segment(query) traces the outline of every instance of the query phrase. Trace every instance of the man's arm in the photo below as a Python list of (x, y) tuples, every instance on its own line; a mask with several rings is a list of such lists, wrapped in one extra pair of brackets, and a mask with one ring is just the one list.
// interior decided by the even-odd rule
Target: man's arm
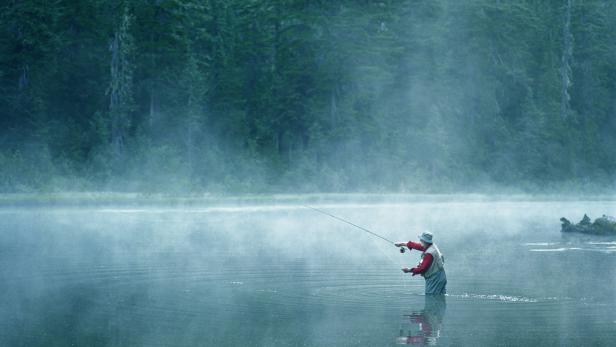
[(393, 244), (397, 247), (401, 247), (405, 246), (410, 249), (415, 249), (420, 251), (424, 251), (425, 250), (421, 243), (417, 243), (410, 241), (406, 242), (400, 242)]
[(433, 256), (432, 255), (428, 253), (429, 254), (425, 254), (421, 262), (418, 267), (413, 268), (409, 271), (411, 272), (415, 275), (424, 273), (430, 266), (433, 260)]
[(420, 251), (424, 251), (425, 249), (422, 245), (421, 243), (418, 243), (410, 241), (405, 245), (410, 249), (415, 249)]

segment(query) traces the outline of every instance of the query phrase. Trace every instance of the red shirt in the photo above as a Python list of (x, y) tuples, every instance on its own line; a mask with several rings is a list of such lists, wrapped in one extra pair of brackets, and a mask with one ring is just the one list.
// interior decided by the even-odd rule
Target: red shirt
[[(428, 253), (423, 256), (421, 263), (416, 267), (411, 269), (412, 274), (421, 274), (425, 272), (430, 266), (433, 260), (433, 256)], [(421, 243), (417, 243), (410, 241), (406, 244), (409, 249), (415, 249), (424, 252), (429, 246), (425, 248), (423, 247)]]

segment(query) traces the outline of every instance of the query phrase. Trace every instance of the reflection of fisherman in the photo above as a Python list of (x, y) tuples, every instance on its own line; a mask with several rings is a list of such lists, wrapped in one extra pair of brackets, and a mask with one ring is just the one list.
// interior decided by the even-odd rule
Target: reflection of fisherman
[(446, 287), (447, 281), (444, 266), (444, 258), (436, 245), (432, 241), (433, 234), (429, 232), (424, 232), (420, 237), (420, 243), (417, 243), (410, 241), (406, 243), (403, 242), (394, 244), (398, 247), (406, 246), (410, 249), (414, 249), (422, 251), (421, 257), (421, 261), (418, 266), (410, 269), (406, 268), (401, 269), (406, 273), (412, 272), (413, 276), (419, 274), (425, 278), (426, 283), (425, 294), (430, 294), (437, 295), (446, 293)]
[(411, 328), (405, 337), (404, 330), (401, 329), (400, 336), (396, 339), (397, 344), (428, 345), (436, 345), (439, 338), (446, 307), (445, 295), (427, 295), (425, 298), (425, 305), (423, 310), (418, 312), (413, 312), (408, 315), (404, 315), (410, 319)]

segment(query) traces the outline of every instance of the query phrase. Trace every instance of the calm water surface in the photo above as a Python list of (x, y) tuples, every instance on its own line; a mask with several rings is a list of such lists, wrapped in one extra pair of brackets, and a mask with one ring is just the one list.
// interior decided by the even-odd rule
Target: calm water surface
[(194, 208), (8, 208), (0, 209), (0, 346), (270, 346), (437, 345), (448, 346), (507, 345), (613, 345), (616, 340), (616, 238), (562, 236), (558, 219), (562, 216), (578, 221), (585, 212), (594, 218), (604, 214), (616, 215), (616, 202), (453, 201), (386, 204), (321, 204), (317, 206), (397, 241), (415, 239), (422, 230), (430, 229), (446, 258), (448, 295), (442, 299), (423, 296), (424, 279), (402, 274), (400, 267), (413, 266), (420, 260), (417, 252), (400, 254), (396, 248), (379, 239), (300, 206), (282, 205)]

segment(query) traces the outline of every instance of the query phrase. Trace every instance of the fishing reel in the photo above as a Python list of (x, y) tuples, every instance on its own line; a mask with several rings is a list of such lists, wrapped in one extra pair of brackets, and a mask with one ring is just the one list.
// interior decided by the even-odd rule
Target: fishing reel
[(405, 253), (405, 248), (404, 247), (400, 247), (400, 251), (399, 249), (400, 253)]

